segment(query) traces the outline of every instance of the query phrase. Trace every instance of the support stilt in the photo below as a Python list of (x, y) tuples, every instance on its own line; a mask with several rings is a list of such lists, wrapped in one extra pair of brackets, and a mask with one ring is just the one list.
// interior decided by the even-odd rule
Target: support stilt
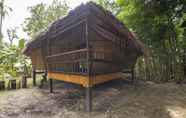
[(36, 71), (33, 67), (32, 73), (33, 81), (33, 86), (36, 86)]
[(46, 71), (43, 77), (43, 78), (46, 83), (47, 79), (47, 73)]
[(86, 92), (85, 103), (85, 107), (87, 112), (91, 112), (92, 110), (92, 90), (91, 89), (93, 88), (89, 87), (86, 87)]
[(27, 80), (26, 76), (23, 76), (22, 79), (22, 88), (27, 88)]
[(134, 68), (132, 68), (131, 73), (131, 84), (134, 84), (135, 78), (134, 72)]
[(50, 79), (50, 93), (53, 93), (53, 81), (50, 77), (49, 81)]

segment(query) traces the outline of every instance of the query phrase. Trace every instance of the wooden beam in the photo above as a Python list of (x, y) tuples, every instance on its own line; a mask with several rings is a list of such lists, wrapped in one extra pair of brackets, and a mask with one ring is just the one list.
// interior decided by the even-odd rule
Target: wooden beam
[(45, 71), (45, 74), (43, 76), (44, 81), (46, 82), (47, 80), (47, 71)]
[(46, 72), (39, 72), (35, 71), (36, 74), (42, 74)]
[(97, 62), (99, 62), (111, 64), (117, 64), (119, 62), (116, 62), (104, 59), (92, 59), (92, 61)]
[(24, 76), (22, 78), (22, 88), (27, 88), (27, 78), (28, 77)]
[(88, 34), (89, 36), (88, 31), (88, 21), (86, 18), (85, 27), (85, 34), (86, 46), (88, 50), (87, 53), (87, 60), (88, 68), (87, 66), (88, 80), (88, 87), (86, 89), (85, 103), (85, 107), (87, 112), (91, 112), (92, 108), (92, 100), (91, 85), (91, 71), (92, 67), (91, 54), (90, 44)]
[(128, 74), (132, 73), (132, 69), (126, 69), (128, 70), (123, 70), (122, 73), (130, 73)]
[(85, 90), (86, 90), (85, 103), (85, 108), (87, 112), (91, 112), (92, 110), (92, 87), (86, 87)]
[(50, 71), (50, 73), (57, 73), (69, 75), (75, 75), (84, 76), (88, 76), (88, 74), (87, 73), (79, 72), (70, 72), (56, 71)]
[(103, 83), (108, 81), (117, 79), (121, 78), (122, 74), (123, 73), (118, 72), (112, 73), (103, 74), (92, 76), (91, 77), (89, 81), (89, 76), (87, 75), (70, 74), (68, 73), (52, 72), (48, 72), (48, 77), (54, 79), (63, 81), (72, 83), (82, 85), (84, 87), (91, 87), (95, 85)]
[(91, 82), (91, 84), (92, 86), (100, 84), (106, 82), (113, 80), (120, 79), (122, 77), (122, 73), (121, 72), (118, 72), (114, 73), (110, 73), (97, 75), (92, 77)]
[(89, 86), (88, 81), (88, 76), (73, 74), (66, 74), (68, 73), (64, 74), (66, 73), (54, 72), (48, 72), (48, 77), (53, 79), (60, 80), (67, 82), (68, 82), (81, 85), (85, 87), (88, 87)]
[(71, 51), (66, 52), (53, 55), (47, 56), (47, 58), (58, 57), (58, 56), (62, 56), (70, 54), (78, 53), (88, 51), (88, 49), (86, 48), (83, 49)]
[(108, 31), (102, 27), (96, 24), (94, 25), (92, 25), (89, 27), (99, 35), (104, 38), (113, 42), (116, 42), (118, 40), (122, 40), (121, 37), (120, 37), (113, 33), (109, 31)]

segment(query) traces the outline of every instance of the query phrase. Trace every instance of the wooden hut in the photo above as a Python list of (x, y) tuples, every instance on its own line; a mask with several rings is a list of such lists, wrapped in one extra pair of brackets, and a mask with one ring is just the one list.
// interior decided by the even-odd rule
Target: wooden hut
[(83, 4), (71, 11), (67, 16), (56, 21), (43, 33), (42, 33), (34, 40), (27, 45), (24, 53), (31, 57), (33, 63), (35, 67), (42, 68), (46, 64), (45, 70), (47, 70), (48, 78), (50, 78), (51, 92), (53, 91), (52, 86), (52, 79), (60, 80), (77, 84), (81, 85), (86, 88), (86, 108), (89, 112), (91, 109), (91, 87), (98, 84), (115, 79), (120, 78), (123, 70), (127, 69), (133, 70), (136, 62), (137, 58), (143, 54), (143, 46), (137, 38), (125, 27), (123, 23), (116, 19), (110, 12), (105, 10), (100, 6), (92, 2), (88, 2), (90, 3)]
[(32, 70), (33, 84), (35, 87), (36, 83), (36, 74), (44, 73), (45, 77), (47, 73), (46, 72), (47, 68), (46, 64), (45, 57), (43, 54), (43, 50), (45, 49), (44, 45), (42, 45), (42, 36), (44, 36), (45, 32), (40, 32), (38, 36), (26, 44), (26, 46), (23, 51), (23, 53), (27, 56), (31, 58), (32, 66)]

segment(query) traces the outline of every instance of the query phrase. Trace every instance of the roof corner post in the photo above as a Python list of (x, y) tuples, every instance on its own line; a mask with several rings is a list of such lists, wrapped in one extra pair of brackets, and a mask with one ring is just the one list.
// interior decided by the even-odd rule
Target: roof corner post
[(85, 106), (86, 112), (91, 112), (92, 110), (92, 89), (91, 91), (92, 87), (86, 87), (86, 89), (85, 87), (86, 91), (85, 94), (86, 92), (85, 102)]
[(92, 71), (91, 67), (92, 69), (91, 63), (92, 65), (91, 58), (91, 52), (89, 39), (88, 28), (88, 19), (86, 16), (85, 23), (85, 33), (86, 47), (88, 49), (87, 54), (87, 68), (88, 80), (89, 78), (88, 82), (88, 86), (86, 86), (85, 99), (85, 108), (87, 112), (91, 112), (92, 110), (92, 93), (91, 78), (91, 69)]

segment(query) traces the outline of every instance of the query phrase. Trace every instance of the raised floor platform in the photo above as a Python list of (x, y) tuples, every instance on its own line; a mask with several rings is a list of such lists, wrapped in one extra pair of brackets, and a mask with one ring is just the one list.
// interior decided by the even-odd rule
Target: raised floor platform
[(120, 72), (105, 74), (100, 75), (92, 76), (90, 78), (86, 75), (80, 75), (70, 74), (55, 72), (48, 72), (48, 77), (52, 79), (61, 80), (67, 82), (78, 84), (83, 86), (84, 87), (91, 87), (95, 85), (103, 83), (111, 80), (118, 79), (122, 77), (122, 73)]

